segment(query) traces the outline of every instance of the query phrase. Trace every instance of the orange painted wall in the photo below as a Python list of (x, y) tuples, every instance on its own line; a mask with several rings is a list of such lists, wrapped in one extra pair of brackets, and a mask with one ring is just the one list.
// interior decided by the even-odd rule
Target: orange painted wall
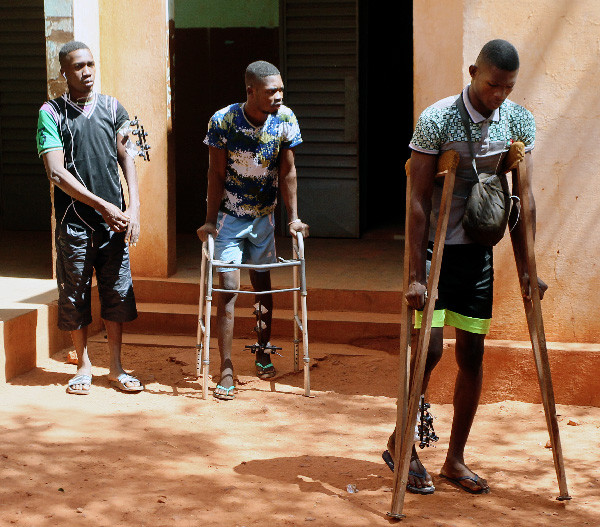
[(103, 92), (117, 97), (128, 111), (132, 119), (135, 114), (139, 117), (149, 135), (148, 140), (151, 145), (150, 162), (136, 161), (139, 179), (141, 206), (141, 230), (140, 241), (131, 251), (132, 272), (136, 276), (165, 277), (175, 272), (176, 261), (175, 250), (175, 190), (172, 151), (169, 147), (171, 128), (171, 116), (169, 70), (168, 22), (166, 1), (129, 0), (125, 2), (101, 0), (99, 4), (102, 87)]
[[(598, 32), (600, 21), (600, 3), (594, 0), (559, 2), (552, 0), (524, 0), (517, 5), (510, 1), (450, 0), (442, 3), (431, 0), (414, 2), (415, 118), (428, 105), (443, 97), (458, 93), (469, 80), (468, 69), (484, 43), (493, 38), (503, 38), (512, 42), (520, 52), (521, 64), (518, 82), (510, 98), (533, 112), (537, 125), (536, 146), (534, 150), (534, 190), (537, 206), (537, 229), (536, 254), (539, 274), (550, 286), (543, 303), (545, 326), (548, 340), (571, 342), (596, 342), (600, 337), (600, 321), (596, 314), (600, 301), (596, 292), (600, 279), (599, 257), (600, 231), (596, 226), (600, 206), (599, 149), (600, 125), (600, 38)], [(528, 338), (511, 248), (507, 237), (495, 250), (495, 291), (494, 320), (490, 337), (523, 340)]]

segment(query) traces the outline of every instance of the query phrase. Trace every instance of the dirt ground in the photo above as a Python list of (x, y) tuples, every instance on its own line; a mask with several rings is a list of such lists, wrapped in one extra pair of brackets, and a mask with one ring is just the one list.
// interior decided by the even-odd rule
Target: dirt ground
[[(254, 525), (363, 526), (396, 524), (385, 516), (391, 505), (392, 474), (379, 457), (395, 421), (396, 357), (382, 352), (357, 353), (355, 349), (313, 347), (312, 385), (314, 398), (302, 397), (302, 374), (291, 372), (290, 352), (284, 348), (285, 359), (275, 358), (281, 374), (271, 383), (253, 377), (253, 357), (247, 352), (237, 351), (234, 358), (239, 384), (235, 401), (201, 400), (201, 387), (194, 374), (195, 355), (192, 346), (168, 347), (127, 344), (124, 348), (124, 364), (146, 383), (146, 391), (138, 395), (120, 393), (108, 386), (106, 348), (101, 340), (91, 344), (95, 378), (90, 396), (67, 395), (64, 387), (76, 368), (63, 362), (67, 352), (61, 352), (40, 367), (0, 387), (0, 525), (45, 526), (250, 526)], [(451, 405), (434, 405), (435, 427), (441, 441), (421, 454), (437, 488), (431, 497), (407, 494), (401, 526), (600, 526), (599, 474), (600, 460), (600, 408), (557, 406), (571, 501), (557, 502), (558, 489), (541, 405), (507, 401), (481, 406), (467, 447), (467, 463), (491, 484), (492, 493), (474, 497), (434, 478), (445, 456), (452, 410)], [(348, 485), (355, 485), (358, 492), (348, 493)]]

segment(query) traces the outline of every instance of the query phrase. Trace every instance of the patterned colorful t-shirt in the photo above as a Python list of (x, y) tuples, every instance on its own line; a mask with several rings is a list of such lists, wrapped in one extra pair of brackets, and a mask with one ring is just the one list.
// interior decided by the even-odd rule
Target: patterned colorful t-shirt
[(224, 193), (220, 210), (237, 217), (250, 219), (264, 216), (273, 212), (276, 206), (278, 185), (279, 159), (282, 150), (293, 148), (302, 142), (298, 121), (291, 109), (282, 105), (276, 114), (270, 114), (263, 126), (257, 127), (248, 121), (243, 110), (243, 103), (236, 103), (216, 112), (209, 121), (208, 131), (203, 143), (209, 146), (227, 150), (227, 163)]
[[(455, 150), (460, 154), (460, 158), (449, 220), (446, 240), (447, 244), (473, 243), (461, 227), (467, 197), (472, 186), (472, 167), (467, 136), (461, 120), (460, 112), (455, 104), (458, 94), (439, 101), (424, 110), (419, 118), (409, 145), (411, 149), (428, 154), (436, 154), (449, 150)], [(487, 119), (474, 109), (468, 98), (468, 86), (463, 89), (462, 95), (469, 117), (470, 130), (478, 173), (497, 173), (502, 161), (512, 142), (520, 141), (524, 143), (526, 153), (534, 148), (536, 130), (534, 117), (527, 109), (507, 99)], [(430, 241), (434, 238), (441, 197), (441, 185), (435, 185), (432, 201), (432, 214), (430, 222)]]

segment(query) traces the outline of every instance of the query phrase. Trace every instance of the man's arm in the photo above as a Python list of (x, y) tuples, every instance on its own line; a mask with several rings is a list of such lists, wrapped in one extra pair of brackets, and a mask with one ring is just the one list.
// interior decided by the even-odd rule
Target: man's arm
[(308, 237), (309, 233), (309, 226), (299, 220), (297, 208), (297, 177), (295, 163), (295, 153), (293, 148), (282, 149), (279, 170), (279, 185), (289, 221), (289, 231), (292, 236), (296, 236), (299, 231), (304, 237)]
[[(528, 299), (530, 298), (530, 289), (529, 276), (527, 270), (527, 255), (525, 249), (525, 234), (524, 223), (520, 218), (515, 227), (511, 232), (516, 264), (523, 296)], [(532, 186), (530, 183), (528, 200), (530, 205), (529, 213), (532, 220), (533, 234), (535, 240), (536, 228), (536, 209)], [(529, 181), (532, 182), (533, 170), (533, 160), (531, 152), (526, 152), (525, 157), (526, 169)], [(540, 298), (543, 298), (544, 294), (548, 287), (538, 276), (538, 282), (540, 293)], [(522, 191), (519, 187), (515, 176), (513, 179), (513, 194), (520, 196)], [(523, 206), (521, 200), (521, 207)]]
[(206, 241), (209, 234), (216, 238), (217, 232), (216, 225), (219, 210), (223, 197), (227, 158), (227, 150), (220, 148), (209, 146), (209, 159), (207, 195), (207, 206), (206, 219), (204, 225), (197, 229), (197, 234), (201, 241)]
[(409, 221), (410, 225), (409, 239), (404, 242), (409, 244), (409, 259), (411, 263), (409, 275), (409, 285), (405, 296), (409, 306), (415, 309), (423, 309), (425, 301), (426, 284), (427, 280), (426, 271), (426, 253), (429, 235), (430, 216), (432, 205), (432, 200), (438, 155), (426, 154), (412, 150), (410, 168), (411, 188)]
[(92, 207), (100, 213), (110, 228), (116, 232), (121, 232), (126, 229), (129, 219), (119, 208), (104, 200), (92, 193), (73, 176), (69, 171), (64, 168), (64, 151), (56, 149), (42, 154), (44, 164), (48, 178), (68, 195), (81, 202)]
[(125, 239), (125, 243), (131, 245), (135, 245), (139, 239), (140, 231), (140, 206), (138, 182), (136, 169), (134, 160), (127, 152), (127, 138), (119, 133), (117, 136), (117, 156), (118, 162), (123, 172), (124, 178), (127, 184), (129, 197), (129, 201), (127, 209), (124, 214), (129, 218)]

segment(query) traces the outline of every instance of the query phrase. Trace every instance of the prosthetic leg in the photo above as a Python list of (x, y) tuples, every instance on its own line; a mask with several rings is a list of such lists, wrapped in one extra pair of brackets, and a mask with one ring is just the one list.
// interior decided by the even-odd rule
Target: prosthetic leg
[[(403, 510), (418, 402), (422, 389), (425, 365), (429, 343), (434, 306), (436, 301), (442, 255), (458, 159), (457, 152), (444, 152), (438, 163), (438, 177), (445, 176), (430, 272), (427, 284), (428, 297), (425, 304), (412, 374), (410, 370), (410, 338), (413, 310), (403, 301), (400, 345), (400, 380), (397, 412), (395, 466), (392, 505), (388, 516), (397, 519), (404, 519)], [(521, 220), (518, 225), (524, 240), (528, 273), (531, 285), (530, 298), (524, 298), (525, 310), (552, 448), (560, 495), (557, 500), (569, 500), (561, 446), (541, 311), (541, 307), (534, 251), (533, 220), (531, 216), (530, 189), (524, 158), (524, 147), (522, 143), (516, 143), (511, 146), (505, 165), (505, 172), (512, 171), (513, 179), (513, 189), (517, 188), (521, 201)], [(403, 289), (407, 291), (410, 269), (408, 242), (411, 186), (409, 161), (406, 163), (407, 191), (405, 251)], [(514, 251), (518, 254), (517, 232), (512, 231), (511, 236)]]

